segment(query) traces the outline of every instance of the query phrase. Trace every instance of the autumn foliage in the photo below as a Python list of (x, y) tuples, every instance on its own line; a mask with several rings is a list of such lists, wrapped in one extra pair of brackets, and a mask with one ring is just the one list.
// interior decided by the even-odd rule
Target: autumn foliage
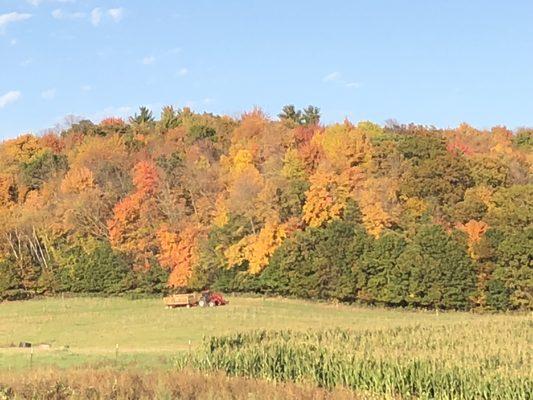
[(275, 121), (257, 109), (237, 117), (197, 114), (186, 108), (164, 107), (159, 120), (145, 107), (128, 121), (110, 116), (97, 124), (83, 120), (62, 131), (36, 136), (28, 134), (0, 143), (0, 297), (13, 298), (64, 291), (117, 293), (199, 289), (210, 287), (235, 291), (254, 291), (390, 305), (451, 308), (525, 309), (533, 305), (531, 262), (533, 203), (531, 129), (523, 128), (514, 133), (503, 126), (481, 131), (465, 123), (454, 129), (392, 123), (382, 126), (367, 121), (320, 125), (318, 110), (312, 106), (300, 111), (288, 105)]

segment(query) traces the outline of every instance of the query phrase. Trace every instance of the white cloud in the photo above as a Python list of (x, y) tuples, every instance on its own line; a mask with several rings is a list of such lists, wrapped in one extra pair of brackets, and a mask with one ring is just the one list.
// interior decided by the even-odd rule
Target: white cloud
[(190, 71), (186, 68), (184, 67), (180, 69), (179, 69), (177, 73), (180, 76), (184, 76), (188, 74), (189, 72)]
[(41, 93), (41, 97), (45, 100), (51, 100), (55, 98), (56, 94), (56, 90), (55, 88), (51, 88), (51, 89), (46, 90)]
[(29, 58), (22, 61), (20, 64), (21, 67), (25, 67), (29, 65), (33, 62), (33, 59), (31, 58)]
[(0, 14), (0, 33), (3, 33), (9, 24), (12, 23), (21, 21), (26, 20), (32, 17), (32, 15), (30, 14), (25, 13), (11, 12), (12, 13)]
[(149, 65), (154, 64), (155, 60), (155, 57), (153, 56), (146, 56), (141, 60), (142, 64), (147, 65)]
[(351, 81), (344, 80), (340, 72), (336, 71), (328, 74), (323, 77), (322, 80), (323, 82), (342, 86), (349, 89), (356, 89), (360, 87), (361, 85), (359, 82)]
[(115, 21), (113, 22), (119, 22), (123, 17), (123, 8), (112, 8), (114, 9), (109, 9), (107, 12), (110, 17)]
[(348, 88), (350, 88), (355, 89), (360, 87), (361, 85), (360, 83), (356, 82), (347, 82), (345, 86)]
[(17, 43), (17, 39), (11, 39), (10, 42), (10, 46), (15, 46)]
[(11, 103), (12, 103), (20, 99), (21, 95), (21, 92), (17, 91), (10, 91), (5, 94), (1, 96), (0, 97), (0, 109)]
[(339, 79), (341, 75), (339, 72), (335, 71), (336, 72), (332, 72), (323, 77), (323, 82), (330, 82), (339, 80)]
[(86, 92), (88, 92), (92, 90), (92, 87), (89, 85), (83, 85), (80, 87), (81, 91)]
[(103, 9), (101, 8), (97, 7), (92, 10), (90, 14), (89, 19), (92, 25), (96, 27), (100, 25), (104, 17), (108, 17), (112, 19), (116, 23), (120, 22), (124, 15), (124, 8), (119, 8)]
[(95, 8), (91, 11), (90, 16), (90, 21), (92, 24), (92, 25), (96, 27), (97, 26), (100, 24), (102, 16), (102, 12), (100, 8)]
[(214, 99), (210, 97), (207, 97), (203, 99), (203, 103), (207, 105), (210, 104), (214, 102)]
[[(26, 0), (27, 3), (35, 7), (38, 7), (40, 4), (44, 2), (44, 0)], [(73, 3), (77, 0), (49, 0), (49, 2), (62, 3)]]
[(76, 12), (72, 13), (64, 12), (63, 10), (59, 9), (54, 9), (51, 14), (53, 18), (58, 19), (80, 19), (85, 17), (85, 13), (81, 12)]

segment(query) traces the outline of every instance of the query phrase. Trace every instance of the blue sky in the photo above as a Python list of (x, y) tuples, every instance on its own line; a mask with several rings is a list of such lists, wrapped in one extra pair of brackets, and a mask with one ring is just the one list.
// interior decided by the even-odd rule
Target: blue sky
[(404, 123), (413, 122), (448, 127), (466, 121), (479, 128), (502, 124), (512, 128), (533, 124), (533, 0), (471, 0), (276, 1), (230, 0), (151, 1), (129, 0), (0, 0), (0, 138), (13, 137), (28, 131), (38, 133), (53, 126), (70, 114), (98, 120), (105, 116), (129, 116), (141, 105), (149, 105), (157, 115), (162, 105), (189, 106), (196, 110), (236, 115), (257, 105), (274, 118), (283, 105), (291, 103), (301, 108), (311, 103), (321, 108), (324, 122), (368, 119), (381, 124), (390, 117)]

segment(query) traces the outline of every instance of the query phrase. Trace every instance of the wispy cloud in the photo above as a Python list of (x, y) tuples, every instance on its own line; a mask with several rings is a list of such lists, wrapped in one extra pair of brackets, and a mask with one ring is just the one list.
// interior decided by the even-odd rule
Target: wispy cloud
[(187, 68), (183, 67), (184, 68), (180, 68), (177, 72), (177, 75), (180, 76), (186, 76), (189, 72), (189, 70)]
[(114, 9), (109, 9), (107, 12), (109, 16), (113, 19), (114, 22), (119, 22), (123, 17), (123, 12), (124, 12), (123, 8), (112, 8)]
[(90, 14), (90, 21), (92, 25), (96, 27), (97, 26), (100, 24), (102, 17), (102, 13), (101, 9), (97, 7), (92, 10)]
[(9, 91), (0, 97), (0, 109), (5, 107), (7, 105), (16, 101), (20, 99), (21, 95), (21, 91)]
[(348, 82), (344, 85), (348, 88), (353, 88), (355, 89), (361, 87), (361, 84), (357, 82)]
[(26, 13), (10, 12), (12, 13), (0, 14), (0, 33), (4, 33), (8, 25), (12, 23), (26, 20), (32, 17), (32, 15), (27, 13)]
[(20, 64), (19, 64), (21, 67), (25, 67), (29, 65), (33, 62), (33, 59), (31, 58), (27, 58), (29, 59), (26, 59), (20, 62)]
[(326, 83), (334, 83), (338, 85), (343, 86), (347, 88), (354, 89), (358, 88), (362, 85), (359, 82), (351, 81), (344, 80), (341, 73), (337, 71), (329, 73), (322, 78), (322, 81)]
[(17, 43), (17, 39), (11, 39), (10, 42), (10, 46), (15, 46)]
[(92, 87), (89, 85), (82, 85), (80, 88), (82, 92), (88, 92), (92, 90)]
[(98, 27), (102, 21), (104, 17), (111, 20), (116, 23), (120, 22), (123, 18), (124, 14), (124, 8), (119, 8), (103, 9), (99, 7), (95, 7), (91, 12), (89, 16), (89, 20), (93, 26)]
[(155, 63), (155, 59), (156, 60), (154, 56), (145, 56), (141, 61), (142, 64), (147, 65), (151, 65)]
[(85, 18), (86, 14), (82, 12), (72, 12), (74, 13), (65, 12), (61, 9), (56, 9), (51, 12), (52, 17), (59, 20), (66, 19), (70, 20), (79, 19)]
[(339, 72), (335, 71), (328, 74), (323, 77), (323, 82), (329, 82), (336, 81), (340, 78), (341, 74)]
[[(27, 3), (35, 7), (37, 7), (42, 3), (45, 1), (43, 0), (26, 0)], [(76, 0), (49, 0), (49, 2), (60, 3), (75, 3)]]
[(56, 94), (56, 89), (54, 88), (52, 88), (41, 92), (41, 97), (45, 100), (51, 100), (55, 98)]

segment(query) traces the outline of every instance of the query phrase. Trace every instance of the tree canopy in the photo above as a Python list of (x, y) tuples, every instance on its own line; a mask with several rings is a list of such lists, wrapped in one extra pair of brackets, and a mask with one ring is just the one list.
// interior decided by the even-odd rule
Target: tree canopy
[(368, 121), (321, 124), (319, 108), (310, 106), (300, 109), (287, 104), (275, 120), (256, 109), (237, 117), (195, 113), (187, 108), (163, 107), (159, 120), (146, 106), (127, 121), (112, 116), (98, 123), (82, 120), (63, 130), (39, 136), (28, 134), (0, 143), (0, 298), (24, 298), (38, 293), (79, 292), (104, 293), (181, 291), (211, 287), (226, 290), (259, 292), (397, 306), (457, 309), (531, 309), (533, 305), (531, 235), (533, 207), (531, 128), (522, 128), (513, 133), (503, 126), (481, 131), (465, 124), (453, 129), (391, 123), (382, 126)]

